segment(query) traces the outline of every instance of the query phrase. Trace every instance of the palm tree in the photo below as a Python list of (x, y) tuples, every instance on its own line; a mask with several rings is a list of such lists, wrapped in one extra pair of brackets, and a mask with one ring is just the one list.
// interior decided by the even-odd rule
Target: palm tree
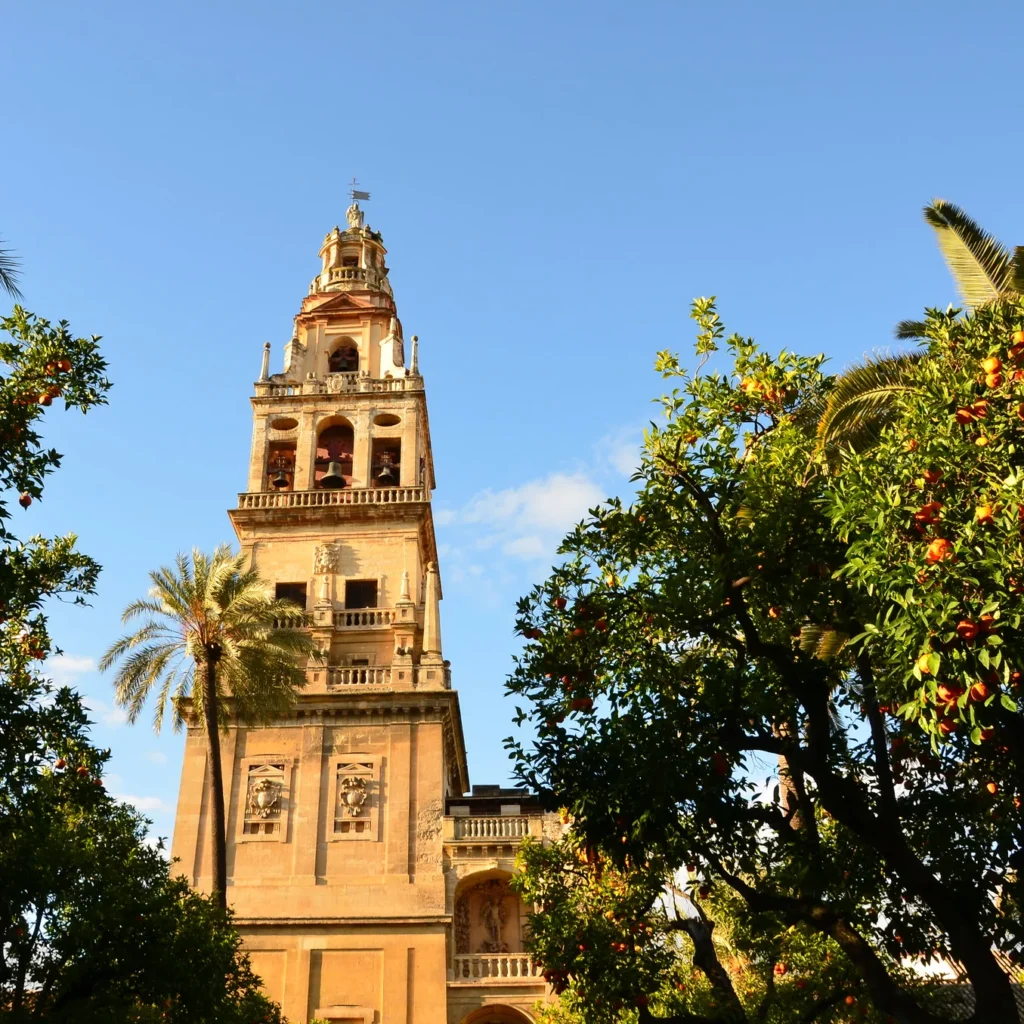
[(20, 261), (13, 255), (12, 251), (5, 248), (0, 243), (0, 289), (5, 290), (13, 299), (21, 299), (22, 295), (17, 286), (17, 278), (20, 272)]
[(297, 690), (305, 684), (305, 659), (322, 657), (307, 631), (277, 628), (277, 620), (302, 612), (294, 603), (267, 597), (266, 583), (255, 568), (245, 568), (246, 556), (222, 545), (210, 556), (194, 548), (190, 559), (179, 552), (174, 565), (151, 572), (149, 597), (129, 603), (121, 618), (125, 624), (144, 616), (141, 627), (117, 640), (104, 655), (99, 666), (104, 671), (119, 662), (114, 682), (116, 704), (128, 712), (128, 721), (135, 722), (148, 699), (155, 699), (154, 727), (159, 731), (169, 702), (176, 730), (184, 724), (188, 701), (204, 722), (210, 765), (210, 793), (214, 847), (213, 889), (222, 907), (226, 907), (226, 841), (224, 795), (219, 732), (234, 714), (247, 721), (267, 721), (291, 707)]
[[(894, 411), (893, 400), (899, 394), (912, 390), (913, 370), (922, 356), (918, 351), (870, 360), (843, 373), (817, 415), (818, 450), (833, 464), (844, 449), (863, 450), (872, 446)], [(1018, 246), (1012, 252), (984, 230), (959, 207), (942, 199), (934, 199), (923, 211), (926, 222), (935, 230), (938, 242), (965, 306), (971, 308), (1024, 292), (1024, 247)], [(900, 341), (924, 338), (926, 327), (922, 321), (905, 320), (896, 325), (895, 334)]]

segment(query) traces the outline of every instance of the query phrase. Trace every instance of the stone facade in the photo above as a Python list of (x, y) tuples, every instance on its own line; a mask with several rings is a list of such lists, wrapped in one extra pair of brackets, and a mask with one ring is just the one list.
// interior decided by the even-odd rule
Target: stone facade
[[(522, 946), (527, 911), (508, 887), (517, 844), (527, 835), (551, 835), (552, 820), (526, 792), (469, 786), (458, 699), (442, 649), (439, 608), (442, 594), (431, 510), (434, 476), (426, 401), (415, 336), (406, 347), (388, 279), (383, 243), (353, 203), (346, 230), (333, 229), (320, 249), (321, 269), (304, 300), (285, 350), (283, 372), (271, 375), (268, 343), (253, 400), (254, 422), (247, 488), (229, 514), (240, 544), (275, 589), (305, 608), (279, 627), (311, 630), (326, 660), (307, 666), (307, 685), (289, 716), (260, 729), (233, 723), (223, 741), (228, 843), (228, 898), (256, 970), (293, 1024), (316, 1017), (351, 1024), (511, 1024), (530, 1019), (536, 1002), (551, 995)], [(187, 736), (172, 854), (195, 886), (209, 888), (211, 867), (206, 755), (202, 732), (194, 725)]]

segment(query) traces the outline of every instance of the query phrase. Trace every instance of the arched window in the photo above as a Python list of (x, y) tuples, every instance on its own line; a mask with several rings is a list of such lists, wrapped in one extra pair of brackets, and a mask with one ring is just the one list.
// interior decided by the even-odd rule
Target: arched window
[(357, 372), (359, 368), (359, 350), (350, 340), (346, 339), (329, 355), (328, 368), (329, 373), (350, 372)]
[(352, 425), (346, 421), (337, 421), (321, 429), (318, 437), (315, 464), (315, 487), (337, 488), (351, 485), (353, 460), (354, 436)]

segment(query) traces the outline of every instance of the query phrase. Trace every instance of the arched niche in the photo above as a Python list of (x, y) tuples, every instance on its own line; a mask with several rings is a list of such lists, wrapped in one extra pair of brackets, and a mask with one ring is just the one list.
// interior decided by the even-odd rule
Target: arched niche
[(347, 373), (359, 371), (360, 361), (359, 347), (353, 338), (345, 336), (339, 339), (334, 343), (328, 355), (328, 365), (327, 369), (329, 373)]
[(462, 1020), (460, 1024), (532, 1024), (532, 1018), (524, 1011), (511, 1006), (500, 1004), (490, 1004), (479, 1008), (466, 1015)]
[(354, 443), (354, 430), (351, 422), (344, 417), (337, 416), (328, 418), (318, 424), (316, 449), (314, 465), (314, 487), (322, 487), (321, 481), (332, 462), (340, 463), (345, 486), (351, 486), (352, 478)]
[(509, 885), (511, 875), (508, 871), (493, 870), (470, 875), (460, 881), (454, 893), (453, 944), (456, 955), (473, 954), (521, 953), (527, 925), (527, 913), (522, 901)]

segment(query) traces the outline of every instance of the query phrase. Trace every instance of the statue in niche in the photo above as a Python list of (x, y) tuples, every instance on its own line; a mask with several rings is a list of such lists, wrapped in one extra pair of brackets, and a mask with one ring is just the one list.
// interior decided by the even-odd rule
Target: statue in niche
[(483, 942), (481, 952), (488, 953), (509, 953), (508, 945), (502, 938), (502, 932), (508, 917), (507, 899), (509, 892), (506, 884), (498, 879), (479, 886), (481, 897), (479, 917), (487, 932), (487, 936)]
[(364, 221), (364, 214), (357, 202), (353, 202), (347, 210), (346, 215), (347, 221), (350, 229), (362, 229)]

